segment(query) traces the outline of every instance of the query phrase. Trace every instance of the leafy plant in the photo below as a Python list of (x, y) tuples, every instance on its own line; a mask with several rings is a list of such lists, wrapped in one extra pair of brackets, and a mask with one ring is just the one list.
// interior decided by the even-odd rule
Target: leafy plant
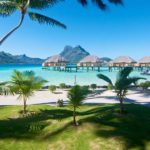
[(95, 84), (91, 84), (90, 87), (91, 87), (93, 91), (97, 88), (97, 85)]
[(62, 89), (65, 89), (66, 88), (66, 84), (64, 83), (60, 83), (59, 87)]
[(150, 86), (150, 81), (146, 81), (141, 83), (138, 85), (144, 89), (142, 90), (145, 90), (149, 88)]
[(124, 108), (123, 104), (124, 98), (125, 98), (128, 91), (129, 86), (132, 84), (136, 84), (138, 80), (142, 79), (146, 79), (145, 78), (137, 77), (129, 77), (130, 73), (134, 70), (133, 69), (132, 67), (126, 67), (120, 71), (119, 72), (117, 76), (117, 77), (116, 81), (114, 85), (113, 84), (111, 80), (112, 79), (108, 79), (110, 78), (102, 74), (97, 75), (97, 77), (109, 83), (109, 85), (114, 86), (115, 90), (117, 94), (117, 96), (120, 102), (120, 113), (123, 113), (124, 112)]
[(11, 94), (11, 91), (9, 87), (8, 82), (0, 82), (0, 95), (6, 95)]
[(63, 107), (64, 103), (62, 99), (58, 99), (57, 104), (58, 107)]
[(23, 104), (24, 106), (23, 110), (24, 114), (26, 113), (27, 101), (34, 93), (36, 91), (42, 88), (42, 87), (46, 82), (47, 81), (42, 78), (38, 76), (35, 76), (35, 73), (32, 71), (28, 71), (22, 72), (15, 70), (14, 69), (13, 74), (11, 78), (11, 81), (9, 82), (11, 91), (12, 93), (20, 95), (18, 96), (18, 100), (19, 99), (23, 100)]
[(76, 120), (76, 109), (82, 104), (88, 93), (88, 92), (87, 88), (84, 88), (78, 85), (76, 85), (70, 89), (68, 93), (69, 104), (72, 106), (73, 110), (73, 122), (76, 127), (78, 124)]
[(51, 85), (48, 87), (48, 88), (53, 94), (55, 90), (56, 92), (56, 86), (55, 85)]

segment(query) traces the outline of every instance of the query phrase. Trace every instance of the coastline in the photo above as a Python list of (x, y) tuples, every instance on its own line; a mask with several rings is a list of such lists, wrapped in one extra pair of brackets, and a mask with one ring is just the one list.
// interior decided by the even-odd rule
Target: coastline
[[(67, 90), (65, 90), (57, 89), (55, 93), (51, 93), (51, 92), (45, 89), (44, 90), (36, 91), (34, 95), (27, 101), (28, 106), (29, 105), (34, 104), (32, 105), (39, 104), (46, 104), (50, 105), (55, 106), (58, 99), (63, 99), (63, 100), (66, 104), (68, 99), (67, 96)], [(84, 104), (115, 104), (119, 103), (118, 99), (116, 98), (116, 94), (114, 91), (106, 90), (102, 88), (101, 89), (97, 89), (97, 94), (91, 94), (85, 99)], [(127, 97), (125, 100), (126, 103), (131, 103), (143, 105), (150, 106), (150, 89), (146, 91), (141, 92), (141, 89), (133, 89), (128, 91)], [(21, 105), (23, 104), (22, 100), (18, 100), (17, 97), (19, 96), (15, 95), (11, 95), (7, 96), (1, 96), (0, 101), (0, 106), (15, 105)]]

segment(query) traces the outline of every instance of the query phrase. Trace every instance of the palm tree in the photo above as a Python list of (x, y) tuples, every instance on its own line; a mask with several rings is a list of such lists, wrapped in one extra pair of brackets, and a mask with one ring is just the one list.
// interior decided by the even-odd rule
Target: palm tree
[(23, 109), (24, 114), (26, 113), (26, 109), (27, 105), (26, 103), (30, 96), (32, 96), (34, 93), (34, 91), (38, 90), (43, 86), (46, 81), (41, 78), (42, 77), (35, 76), (35, 73), (32, 71), (28, 71), (22, 72), (15, 70), (14, 69), (13, 74), (11, 80), (9, 84), (10, 84), (11, 91), (15, 94), (19, 94), (18, 99), (22, 99), (23, 101), (24, 108)]
[(62, 0), (1, 0), (0, 3), (0, 16), (5, 17), (12, 15), (14, 12), (19, 11), (21, 15), (20, 21), (19, 22), (17, 26), (15, 27), (9, 32), (1, 39), (0, 40), (0, 45), (14, 32), (21, 26), (24, 20), (26, 14), (28, 14), (31, 20), (36, 21), (41, 24), (46, 24), (54, 26), (58, 26), (64, 28), (66, 28), (66, 26), (62, 23), (56, 20), (41, 14), (31, 11), (32, 9), (35, 10), (41, 10), (47, 8), (48, 8), (56, 3)]
[(129, 86), (132, 84), (136, 84), (137, 81), (141, 79), (145, 79), (146, 78), (136, 77), (129, 77), (129, 76), (133, 70), (133, 68), (131, 67), (126, 67), (118, 73), (116, 81), (114, 85), (113, 84), (111, 80), (112, 79), (108, 79), (110, 78), (102, 74), (98, 74), (97, 77), (107, 82), (111, 85), (114, 86), (115, 90), (117, 94), (117, 96), (120, 102), (120, 113), (123, 113), (124, 112), (124, 108), (123, 104), (124, 98), (125, 98), (128, 91)]
[(11, 93), (9, 86), (8, 85), (7, 86), (8, 82), (0, 82), (0, 95), (7, 95)]
[(68, 95), (69, 103), (73, 108), (73, 122), (75, 126), (79, 124), (77, 122), (76, 119), (76, 110), (82, 103), (88, 93), (88, 90), (85, 88), (78, 86), (80, 85), (76, 85), (74, 86), (69, 90)]
[[(104, 1), (106, 0), (91, 0), (91, 2), (97, 5), (100, 9), (105, 10), (107, 7), (107, 5)], [(123, 0), (108, 0), (108, 2), (115, 4), (123, 4)], [(87, 5), (90, 0), (78, 0), (83, 6)]]

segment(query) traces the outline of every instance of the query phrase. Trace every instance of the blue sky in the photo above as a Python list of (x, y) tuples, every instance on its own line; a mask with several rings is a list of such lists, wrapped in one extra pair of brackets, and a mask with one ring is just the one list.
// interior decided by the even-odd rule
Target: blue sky
[[(0, 45), (0, 51), (4, 51), (9, 52), (13, 54), (27, 54), (28, 56), (45, 58), (54, 54), (56, 54), (63, 50), (65, 45), (69, 45), (73, 46), (80, 45), (92, 54), (102, 57), (106, 56), (109, 57), (114, 58), (121, 55), (128, 55), (136, 59), (138, 59), (146, 55), (150, 55), (150, 10), (149, 8), (150, 4), (150, 0), (124, 0), (124, 6), (119, 6), (109, 5), (109, 9), (105, 12), (101, 11), (93, 5), (88, 5), (88, 7), (84, 8), (77, 3), (76, 0), (67, 0), (63, 3), (60, 3), (49, 9), (40, 12), (58, 20), (66, 24), (68, 28), (65, 30), (57, 27), (53, 27), (45, 25), (41, 25), (35, 22), (29, 20), (27, 15), (21, 28), (5, 41), (1, 47)], [(16, 13), (10, 17), (6, 18), (0, 18), (0, 38), (19, 22), (20, 13)]]

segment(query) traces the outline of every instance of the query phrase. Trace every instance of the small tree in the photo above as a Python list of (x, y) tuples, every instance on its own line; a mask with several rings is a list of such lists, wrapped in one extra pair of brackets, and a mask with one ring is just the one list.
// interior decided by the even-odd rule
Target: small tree
[(147, 82), (143, 82), (138, 85), (144, 89), (142, 90), (147, 90), (150, 86), (150, 81), (145, 81)]
[(130, 73), (134, 70), (133, 69), (132, 67), (125, 67), (124, 69), (119, 72), (116, 80), (115, 84), (114, 86), (111, 80), (112, 79), (108, 79), (110, 78), (102, 74), (98, 74), (97, 77), (101, 79), (102, 79), (107, 82), (114, 87), (118, 98), (119, 98), (120, 104), (120, 113), (123, 113), (124, 112), (124, 108), (123, 104), (124, 98), (125, 98), (129, 87), (132, 83), (135, 84), (138, 80), (142, 79), (146, 79), (145, 78), (135, 77), (129, 77)]
[(48, 88), (53, 94), (55, 90), (56, 92), (56, 86), (55, 85), (51, 85), (48, 87)]
[(64, 83), (60, 83), (59, 87), (62, 89), (65, 89), (66, 88), (66, 84)]
[(11, 91), (8, 85), (7, 86), (7, 82), (0, 82), (0, 95), (7, 95), (11, 93)]
[(76, 119), (76, 110), (82, 103), (88, 93), (87, 89), (84, 88), (79, 86), (80, 85), (76, 85), (70, 89), (68, 93), (69, 103), (73, 108), (73, 122), (75, 126), (79, 124), (77, 122)]
[(20, 95), (18, 97), (18, 99), (22, 99), (23, 101), (24, 108), (23, 109), (24, 114), (26, 113), (26, 109), (27, 105), (26, 103), (30, 96), (31, 97), (34, 93), (34, 92), (40, 89), (41, 89), (41, 87), (45, 84), (46, 80), (44, 80), (40, 77), (34, 75), (36, 74), (32, 71), (28, 71), (22, 72), (15, 70), (14, 70), (11, 80), (9, 84), (10, 84), (10, 88), (12, 93)]
[(97, 85), (95, 84), (91, 84), (90, 86), (93, 91), (97, 88)]

